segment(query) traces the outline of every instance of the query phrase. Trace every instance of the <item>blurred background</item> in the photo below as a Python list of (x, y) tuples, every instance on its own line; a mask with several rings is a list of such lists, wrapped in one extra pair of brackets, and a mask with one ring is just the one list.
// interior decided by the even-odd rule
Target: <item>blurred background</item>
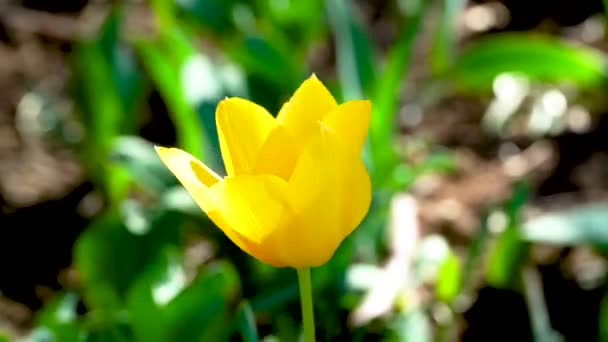
[(248, 97), (274, 114), (304, 79), (314, 72), (339, 100), (372, 99), (372, 121), (363, 157), (374, 183), (373, 205), (363, 224), (343, 243), (330, 263), (312, 271), (318, 341), (608, 341), (608, 105), (607, 4), (599, 0), (566, 1), (356, 0), (177, 0), (119, 1), (85, 0), (1, 0), (0, 5), (0, 341), (298, 341), (301, 331), (296, 273), (291, 269), (273, 269), (240, 252), (199, 210), (153, 152), (152, 145), (179, 146), (222, 171), (214, 120), (215, 105), (226, 96)]

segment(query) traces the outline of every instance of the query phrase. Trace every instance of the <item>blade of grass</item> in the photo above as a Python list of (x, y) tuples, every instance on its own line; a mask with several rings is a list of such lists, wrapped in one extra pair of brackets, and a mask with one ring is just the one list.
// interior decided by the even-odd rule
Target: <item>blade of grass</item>
[(492, 249), (486, 268), (486, 279), (488, 283), (497, 288), (512, 288), (516, 285), (514, 275), (520, 274), (521, 270), (528, 258), (530, 249), (530, 244), (523, 239), (521, 231), (521, 212), (528, 197), (528, 189), (526, 183), (520, 182), (514, 186), (511, 197), (503, 206), (507, 219), (506, 227), (501, 233)]
[(157, 24), (161, 29), (161, 31), (172, 28), (174, 25), (174, 1), (164, 0), (150, 0), (150, 5), (156, 17)]
[(397, 110), (399, 95), (402, 88), (402, 82), (407, 72), (416, 36), (420, 28), (423, 16), (429, 4), (429, 0), (424, 0), (417, 6), (413, 7), (405, 18), (405, 24), (396, 40), (396, 44), (389, 50), (387, 63), (377, 78), (372, 96), (373, 108), (369, 136), (373, 161), (373, 180), (377, 183), (384, 184), (389, 178), (397, 162), (397, 156), (392, 147), (395, 133), (395, 114)]
[(522, 271), (521, 275), (523, 284), (524, 293), (530, 317), (533, 336), (535, 342), (557, 342), (562, 340), (556, 331), (551, 327), (549, 315), (543, 290), (541, 278), (537, 270), (530, 267), (525, 267)]
[(259, 342), (260, 340), (256, 324), (255, 316), (253, 310), (251, 306), (248, 301), (244, 301), (239, 305), (239, 309), (237, 311), (236, 323), (241, 337), (244, 342)]
[(206, 139), (201, 123), (196, 112), (188, 102), (182, 89), (178, 71), (158, 47), (154, 42), (142, 41), (137, 41), (135, 46), (142, 62), (154, 81), (170, 110), (176, 128), (179, 146), (198, 158), (205, 159), (206, 155), (204, 147)]
[(342, 90), (344, 100), (362, 99), (364, 96), (364, 89), (373, 76), (373, 68), (371, 64), (373, 52), (371, 47), (371, 43), (365, 35), (361, 26), (353, 19), (354, 15), (351, 6), (350, 1), (342, 0), (330, 0), (325, 2), (327, 15), (334, 34), (336, 47), (338, 76)]
[[(363, 99), (365, 95), (364, 93), (372, 83), (374, 72), (372, 63), (373, 57), (373, 53), (371, 43), (365, 34), (359, 23), (353, 19), (354, 16), (350, 1), (344, 0), (330, 0), (325, 2), (326, 11), (335, 38), (337, 60), (336, 62), (339, 81), (341, 87), (343, 100)], [(362, 158), (368, 167), (373, 168), (373, 161), (369, 143), (366, 143), (362, 154)]]
[(120, 6), (115, 6), (112, 10), (97, 37), (90, 40), (77, 43), (72, 56), (72, 85), (86, 131), (81, 153), (83, 163), (96, 182), (100, 183), (102, 190), (111, 202), (117, 202), (124, 196), (128, 179), (123, 172), (105, 162), (115, 137), (122, 133), (130, 134), (134, 131), (137, 120), (136, 109), (143, 93), (143, 77), (128, 47), (121, 41), (119, 33), (122, 21), (122, 12)]
[(608, 26), (608, 0), (604, 0), (602, 1), (604, 12), (604, 17), (605, 25)]
[(461, 289), (468, 290), (471, 286), (472, 280), (474, 273), (478, 267), (478, 263), (487, 244), (489, 236), (488, 219), (489, 214), (493, 209), (489, 208), (481, 216), (480, 225), (476, 232), (470, 245), (469, 246), (467, 256), (464, 262), (463, 270), (461, 276)]
[(457, 17), (462, 11), (466, 5), (466, 0), (443, 0), (441, 4), (442, 8), (441, 13), (441, 17), (439, 21), (431, 55), (431, 65), (434, 72), (439, 72), (448, 66), (453, 59), (454, 55), (455, 27)]
[(605, 292), (601, 302), (600, 307), (598, 319), (599, 333), (598, 331), (599, 341), (608, 341), (608, 278), (606, 278), (604, 286)]

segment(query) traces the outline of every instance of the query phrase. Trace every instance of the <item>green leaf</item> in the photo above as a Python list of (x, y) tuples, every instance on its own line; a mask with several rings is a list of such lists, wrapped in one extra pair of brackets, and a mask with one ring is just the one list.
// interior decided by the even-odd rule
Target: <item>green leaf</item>
[(232, 18), (234, 11), (234, 6), (239, 1), (231, 0), (192, 0), (190, 1), (176, 1), (179, 11), (192, 21), (196, 25), (215, 34), (221, 36), (234, 32), (234, 26)]
[(149, 3), (155, 16), (156, 22), (160, 31), (163, 32), (169, 30), (175, 26), (175, 6), (173, 1), (159, 0), (150, 0)]
[(506, 212), (508, 221), (505, 229), (498, 238), (495, 245), (491, 250), (489, 260), (486, 266), (486, 279), (489, 284), (498, 288), (510, 288), (518, 283), (520, 279), (521, 268), (527, 259), (529, 250), (529, 243), (522, 238), (520, 227), (520, 213), (527, 198), (528, 192), (527, 187), (522, 183), (515, 185), (513, 193), (511, 197), (504, 207)]
[(389, 50), (386, 64), (376, 79), (372, 95), (373, 108), (370, 124), (369, 139), (373, 161), (372, 175), (374, 184), (383, 185), (389, 180), (398, 161), (396, 153), (392, 147), (395, 142), (395, 119), (402, 87), (402, 81), (406, 76), (410, 61), (414, 44), (424, 15), (430, 1), (426, 0), (421, 0), (420, 4), (409, 13), (405, 19), (405, 24), (396, 39), (395, 45)]
[(205, 216), (202, 210), (196, 203), (193, 199), (189, 192), (182, 186), (178, 185), (179, 186), (175, 186), (164, 192), (161, 198), (160, 203), (163, 208), (167, 210), (172, 210), (181, 213), (185, 215), (196, 217), (201, 217)]
[(317, 33), (321, 32), (325, 29), (323, 21), (323, 1), (319, 0), (301, 1), (290, 1), (281, 3), (274, 0), (257, 0), (257, 9), (259, 13), (258, 17), (264, 20), (271, 20), (273, 32), (282, 31), (287, 36), (292, 38), (292, 45), (304, 45), (302, 47), (307, 48), (306, 43)]
[(416, 250), (413, 261), (412, 277), (418, 282), (429, 282), (434, 283), (437, 279), (442, 266), (449, 257), (451, 253), (450, 247), (447, 241), (443, 236), (435, 234), (424, 236), (417, 244)]
[(186, 285), (186, 281), (181, 264), (180, 256), (177, 251), (170, 249), (163, 252), (151, 263), (147, 267), (144, 272), (136, 281), (131, 288), (127, 296), (127, 305), (128, 311), (131, 317), (130, 322), (137, 341), (165, 341), (168, 336), (168, 323), (162, 319), (163, 307), (175, 297)]
[(431, 53), (430, 63), (434, 72), (440, 72), (450, 65), (455, 56), (454, 52), (457, 28), (457, 20), (459, 19), (462, 12), (467, 4), (467, 2), (463, 0), (441, 0), (441, 17), (438, 21), (436, 36), (433, 42), (433, 47)]
[[(164, 32), (156, 41), (140, 41), (136, 43), (137, 51), (168, 107), (177, 132), (178, 145), (203, 161), (214, 170), (220, 171), (224, 168), (218, 154), (219, 146), (215, 121), (215, 105), (228, 94), (227, 90), (243, 89), (244, 77), (239, 72), (240, 70), (229, 65), (218, 65), (212, 61), (210, 57), (198, 51), (191, 37), (183, 30), (175, 28)], [(237, 78), (237, 83), (232, 79)]]
[(501, 73), (512, 72), (521, 73), (533, 79), (548, 82), (572, 82), (581, 87), (588, 87), (604, 85), (607, 79), (606, 68), (606, 55), (590, 47), (568, 43), (558, 38), (546, 35), (525, 33), (504, 33), (494, 35), (475, 41), (459, 56), (451, 67), (446, 70), (444, 77), (454, 83), (456, 87), (464, 90), (479, 91), (491, 89), (495, 77)]
[(461, 285), (461, 275), (459, 259), (456, 255), (451, 252), (445, 259), (440, 267), (437, 281), (435, 287), (435, 292), (438, 299), (448, 304), (452, 302), (459, 293)]
[(336, 45), (338, 75), (343, 94), (344, 100), (364, 99), (364, 92), (373, 81), (374, 73), (372, 61), (374, 53), (369, 39), (365, 34), (361, 25), (357, 22), (349, 1), (343, 0), (330, 0), (325, 2), (327, 14), (334, 34), (334, 38)]
[(176, 185), (176, 179), (162, 162), (155, 151), (153, 144), (142, 138), (135, 136), (121, 136), (114, 140), (110, 154), (110, 160), (117, 165), (127, 170), (131, 179), (144, 189), (150, 189), (157, 194), (162, 192), (172, 185)]
[(76, 270), (78, 271), (85, 289), (84, 300), (90, 308), (110, 312), (118, 310), (121, 306), (120, 293), (126, 290), (137, 271), (139, 264), (136, 259), (130, 256), (131, 247), (136, 245), (135, 238), (125, 228), (119, 215), (115, 212), (108, 212), (101, 217), (97, 218), (77, 240), (74, 249), (74, 261)]
[(209, 265), (202, 272), (192, 283), (188, 283), (185, 272), (182, 267), (180, 254), (174, 249), (166, 249), (154, 263), (150, 264), (145, 273), (135, 284), (128, 294), (128, 307), (131, 314), (134, 332), (138, 340), (145, 341), (220, 341), (225, 339), (229, 333), (229, 319), (231, 310), (230, 303), (237, 298), (240, 292), (239, 277), (235, 270), (230, 264), (221, 262)]
[(98, 37), (93, 40), (78, 42), (75, 46), (71, 60), (73, 78), (72, 87), (86, 133), (81, 156), (84, 160), (84, 165), (102, 187), (114, 204), (124, 196), (126, 187), (126, 179), (123, 174), (104, 163), (114, 137), (122, 133), (133, 133), (137, 120), (136, 110), (143, 93), (143, 79), (132, 52), (120, 39), (119, 34), (122, 15), (119, 8), (115, 7), (107, 19)]
[(600, 311), (598, 316), (599, 336), (599, 341), (608, 341), (608, 291), (606, 291), (600, 305)]
[(254, 311), (260, 311), (269, 310), (273, 308), (280, 307), (284, 307), (288, 303), (298, 298), (299, 291), (297, 283), (293, 282), (295, 283), (270, 291), (265, 291), (267, 292), (260, 295), (256, 295), (251, 301), (251, 305)]
[[(74, 248), (74, 262), (85, 289), (84, 298), (89, 308), (99, 310), (104, 314), (116, 312), (122, 308), (125, 294), (137, 277), (165, 246), (177, 245), (180, 239), (181, 214), (169, 212), (153, 212), (144, 218), (147, 229), (139, 231), (128, 229), (123, 219), (124, 214), (113, 208), (94, 221), (78, 239)], [(135, 236), (132, 232), (139, 233)]]
[(237, 326), (243, 342), (259, 342), (260, 340), (257, 329), (256, 321), (255, 316), (250, 304), (246, 301), (243, 301), (240, 305), (238, 311), (237, 310), (236, 323)]
[[(336, 46), (336, 59), (337, 72), (342, 93), (342, 99), (347, 100), (364, 99), (369, 92), (370, 88), (374, 81), (375, 73), (373, 62), (374, 58), (374, 51), (370, 40), (365, 33), (361, 24), (357, 21), (352, 9), (350, 1), (344, 0), (330, 0), (325, 2), (326, 12), (334, 35), (334, 39)], [(369, 144), (365, 144), (362, 156), (365, 163), (372, 168), (373, 160), (373, 156)]]
[(569, 246), (582, 245), (588, 245), (603, 249), (608, 249), (608, 206), (602, 205), (582, 206), (568, 211), (545, 214), (529, 221), (524, 225), (521, 231), (522, 236), (525, 240), (530, 242)]
[(283, 45), (276, 41), (271, 41), (261, 36), (251, 34), (227, 43), (224, 48), (233, 60), (244, 68), (248, 75), (258, 75), (279, 89), (288, 89), (293, 92), (301, 80), (303, 72), (298, 66), (297, 61), (290, 58), (291, 54), (288, 46)]
[(486, 268), (486, 279), (489, 284), (497, 288), (511, 288), (517, 284), (519, 278), (518, 272), (527, 257), (528, 245), (523, 242), (517, 230), (509, 227), (499, 238), (495, 247), (492, 251), (489, 261)]
[(141, 60), (162, 96), (169, 109), (174, 124), (176, 128), (179, 146), (198, 158), (204, 158), (206, 155), (204, 147), (206, 140), (203, 128), (193, 104), (189, 103), (183, 88), (181, 78), (179, 74), (180, 66), (173, 62), (161, 48), (159, 44), (145, 41), (140, 41), (136, 43), (136, 49)]
[(110, 74), (119, 96), (123, 113), (124, 122), (128, 125), (128, 129), (135, 129), (137, 115), (133, 115), (142, 99), (144, 87), (144, 78), (135, 56), (130, 46), (125, 43), (121, 38), (121, 33), (123, 18), (123, 9), (119, 6), (115, 6), (112, 10), (100, 32), (96, 41), (100, 48), (102, 53), (110, 68)]
[(522, 269), (521, 276), (525, 298), (528, 309), (533, 336), (535, 341), (552, 342), (559, 342), (563, 341), (559, 333), (552, 328), (546, 301), (545, 299), (541, 277), (538, 271), (530, 267), (526, 267)]
[(134, 59), (127, 47), (119, 41), (118, 33), (120, 18), (119, 10), (114, 10), (107, 20), (97, 39), (78, 43), (72, 56), (72, 64), (74, 76), (73, 83), (73, 88), (83, 116), (83, 120), (90, 141), (98, 146), (95, 152), (102, 152), (107, 151), (113, 137), (120, 132), (127, 133), (135, 128), (136, 116), (132, 114), (138, 96), (141, 92), (142, 79)]
[(36, 327), (32, 333), (31, 340), (36, 341), (48, 341), (50, 339), (56, 341), (77, 341), (80, 334), (80, 327), (76, 310), (79, 298), (75, 293), (63, 293), (50, 300), (37, 315), (36, 320)]
[(119, 327), (115, 326), (111, 326), (107, 327), (106, 326), (99, 328), (95, 328), (85, 332), (81, 336), (80, 342), (104, 342), (108, 341), (117, 342), (132, 342), (133, 340), (129, 334)]
[(433, 335), (431, 327), (431, 323), (427, 313), (421, 308), (417, 308), (400, 313), (396, 320), (389, 325), (393, 333), (393, 338), (387, 341), (404, 342), (409, 342), (413, 341), (420, 342), (429, 342), (433, 340)]
[(480, 224), (475, 233), (473, 239), (468, 247), (467, 256), (463, 264), (461, 283), (461, 288), (467, 290), (473, 284), (473, 278), (488, 243), (490, 236), (488, 224), (488, 217), (490, 210), (484, 210), (480, 219)]
[(227, 262), (217, 262), (208, 266), (194, 281), (191, 285), (187, 288), (167, 307), (166, 318), (173, 326), (173, 340), (180, 341), (188, 340), (192, 336), (198, 336), (193, 333), (200, 331), (201, 341), (218, 341), (226, 337), (227, 329), (233, 310), (231, 303), (237, 303), (241, 292), (240, 277), (233, 265)]

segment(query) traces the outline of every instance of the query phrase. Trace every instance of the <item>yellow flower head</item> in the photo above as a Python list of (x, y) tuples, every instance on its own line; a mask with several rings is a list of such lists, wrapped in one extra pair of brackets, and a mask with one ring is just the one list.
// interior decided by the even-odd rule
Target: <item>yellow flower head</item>
[(328, 261), (344, 238), (357, 227), (369, 209), (371, 198), (371, 186), (369, 177), (360, 157), (369, 123), (371, 105), (369, 101), (351, 101), (338, 105), (330, 93), (313, 74), (301, 85), (275, 118), (262, 107), (250, 101), (238, 98), (229, 98), (220, 102), (215, 113), (221, 152), (227, 173), (223, 179), (201, 162), (186, 152), (173, 148), (157, 148), (158, 155), (179, 180), (210, 219), (240, 248), (257, 259), (277, 267), (289, 266), (297, 268), (320, 266)]

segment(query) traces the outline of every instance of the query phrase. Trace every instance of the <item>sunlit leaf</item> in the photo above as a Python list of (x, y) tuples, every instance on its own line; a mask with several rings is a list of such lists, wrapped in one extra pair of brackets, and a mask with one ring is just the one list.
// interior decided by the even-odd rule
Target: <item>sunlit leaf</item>
[(192, 216), (202, 216), (203, 212), (199, 206), (195, 203), (192, 197), (188, 191), (182, 186), (178, 185), (164, 192), (161, 198), (161, 203), (162, 207), (169, 210), (173, 210), (184, 214)]
[(324, 0), (297, 1), (256, 0), (257, 6), (251, 10), (257, 14), (258, 22), (264, 22), (269, 21), (267, 28), (269, 32), (266, 35), (272, 39), (278, 35), (289, 38), (291, 46), (300, 53), (306, 53), (310, 47), (309, 43), (320, 37), (326, 30), (326, 26), (324, 22), (323, 10)]
[(80, 323), (78, 322), (77, 307), (79, 297), (74, 293), (62, 293), (57, 296), (51, 301), (37, 314), (36, 321), (36, 327), (32, 333), (31, 338), (32, 341), (47, 341), (50, 339), (56, 341), (76, 341), (81, 331)]
[(390, 326), (391, 329), (394, 335), (394, 338), (388, 341), (403, 342), (408, 342), (412, 341), (427, 342), (433, 341), (433, 335), (430, 320), (427, 313), (421, 308), (418, 308), (400, 313)]
[(608, 249), (608, 206), (602, 205), (594, 205), (590, 206), (585, 206), (567, 211), (551, 213), (543, 215), (526, 222), (521, 231), (522, 237), (528, 241), (538, 243), (542, 243), (567, 246), (582, 245), (588, 245), (604, 249)]
[(217, 263), (208, 266), (194, 281), (190, 283), (182, 266), (180, 254), (176, 250), (168, 249), (154, 263), (150, 264), (145, 273), (136, 283), (129, 293), (128, 306), (131, 313), (134, 330), (138, 340), (147, 341), (213, 341), (224, 340), (229, 332), (229, 318), (232, 310), (230, 303), (237, 298), (240, 291), (240, 281), (238, 275), (232, 266), (226, 263)]
[(451, 67), (446, 70), (445, 77), (453, 82), (459, 88), (466, 90), (479, 91), (491, 89), (494, 78), (501, 73), (510, 72), (518, 72), (538, 80), (550, 82), (572, 82), (582, 87), (597, 86), (606, 84), (608, 74), (606, 73), (607, 57), (599, 51), (585, 46), (572, 44), (555, 37), (537, 34), (523, 33), (506, 33), (487, 37), (475, 41), (457, 58)]
[(194, 108), (193, 104), (188, 103), (186, 96), (183, 89), (179, 73), (179, 65), (173, 62), (158, 45), (151, 42), (141, 41), (136, 44), (137, 51), (148, 72), (162, 95), (168, 107), (177, 131), (178, 145), (192, 154), (199, 158), (205, 158), (205, 150), (204, 145), (206, 140), (203, 127)]
[(175, 178), (161, 161), (154, 149), (154, 145), (143, 139), (136, 136), (121, 136), (114, 140), (110, 154), (110, 160), (117, 165), (124, 168), (128, 171), (130, 178), (144, 189), (151, 190), (156, 193), (160, 193), (165, 190), (171, 185), (176, 184)]
[(440, 268), (435, 288), (435, 292), (438, 299), (447, 303), (451, 303), (459, 293), (461, 284), (461, 275), (459, 259), (451, 252), (443, 262)]
[(414, 258), (415, 265), (413, 274), (417, 279), (415, 280), (422, 282), (434, 282), (439, 275), (442, 266), (450, 256), (451, 252), (448, 242), (444, 237), (436, 234), (432, 234), (424, 237), (417, 244), (416, 252)]
[(508, 228), (499, 238), (491, 253), (489, 261), (486, 267), (486, 279), (489, 284), (498, 288), (509, 288), (517, 284), (518, 278), (518, 271), (527, 256), (528, 246), (522, 239), (517, 230), (513, 228)]
[(141, 231), (136, 235), (130, 232), (126, 226), (122, 216), (117, 210), (113, 210), (96, 219), (77, 240), (74, 251), (74, 263), (85, 289), (84, 298), (86, 303), (90, 308), (101, 310), (105, 312), (114, 312), (122, 307), (125, 294), (137, 277), (165, 246), (178, 244), (180, 234), (180, 217), (177, 213), (161, 212), (145, 217), (147, 230)]

